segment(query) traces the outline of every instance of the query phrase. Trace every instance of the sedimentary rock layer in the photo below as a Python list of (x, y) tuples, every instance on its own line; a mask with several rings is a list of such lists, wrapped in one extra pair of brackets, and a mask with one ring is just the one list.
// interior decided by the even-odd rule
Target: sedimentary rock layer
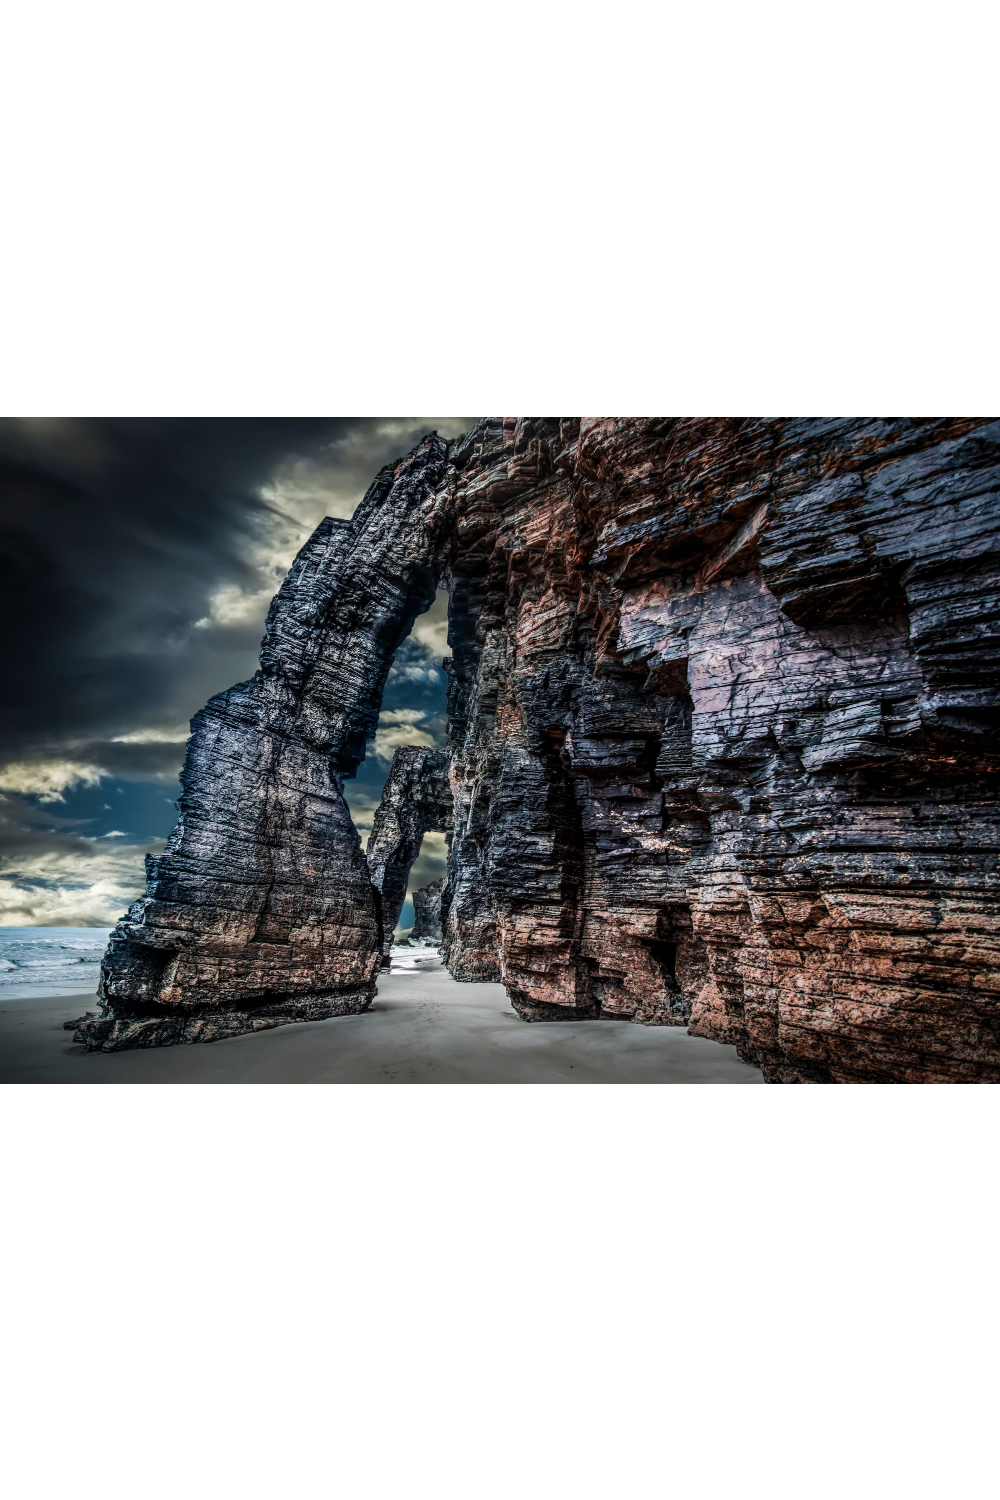
[(451, 454), (446, 482), (453, 512), (450, 725), (455, 812), (445, 933), (449, 964), (460, 978), (501, 978), (525, 1019), (615, 1016), (674, 1025), (735, 1044), (773, 1082), (999, 1080), (997, 723), (1000, 718), (1000, 425), (979, 420), (790, 421), (548, 420), (484, 422)]
[(350, 522), (326, 519), (302, 550), (271, 607), (256, 677), (217, 696), (194, 719), (183, 772), (180, 818), (163, 855), (147, 862), (147, 891), (117, 926), (101, 968), (102, 1016), (81, 1026), (76, 1036), (89, 1047), (118, 1048), (212, 1039), (247, 1030), (363, 1010), (372, 1000), (381, 947), (379, 909), (361, 844), (343, 799), (343, 777), (354, 773), (376, 725), (385, 680), (397, 647), (435, 595), (445, 533), (442, 494), (446, 445), (432, 435), (404, 460), (380, 473)]
[[(459, 979), (501, 979), (525, 1020), (591, 1017), (677, 1025), (729, 1042), (775, 1082), (1000, 1081), (997, 782), (1000, 744), (1000, 424), (984, 419), (786, 420), (486, 419), (457, 445), (428, 439), (405, 461), (380, 475), (352, 523), (323, 522), (272, 607), (258, 676), (214, 700), (194, 722), (178, 828), (108, 950), (102, 984), (106, 1015), (80, 1030), (88, 1045), (135, 1045), (201, 1037), (367, 1005), (422, 831), (454, 821), (442, 907), (446, 961)], [(450, 597), (448, 792), (440, 752), (406, 751), (392, 773), (365, 861), (342, 800), (341, 778), (355, 769), (375, 723), (391, 656), (444, 571)]]
[(446, 882), (443, 877), (413, 892), (412, 898), (415, 916), (410, 938), (414, 942), (434, 943), (442, 940), (441, 904)]
[(387, 968), (394, 933), (406, 896), (411, 868), (419, 852), (424, 834), (432, 830), (444, 832), (451, 827), (451, 802), (447, 754), (442, 751), (417, 747), (401, 747), (395, 751), (367, 846), (367, 857), (372, 884), (377, 893), (382, 935), (382, 963)]

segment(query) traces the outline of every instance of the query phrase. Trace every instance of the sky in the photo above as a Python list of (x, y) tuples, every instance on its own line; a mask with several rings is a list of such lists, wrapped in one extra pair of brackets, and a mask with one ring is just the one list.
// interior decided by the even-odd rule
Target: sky
[[(173, 826), (189, 719), (213, 694), (254, 674), (267, 607), (297, 551), (323, 515), (349, 517), (381, 465), (408, 451), (430, 430), (456, 438), (477, 418), (386, 419), (0, 419), (0, 619), (8, 647), (0, 703), (0, 925), (111, 926), (143, 888), (144, 855), (159, 852)], [(356, 778), (344, 787), (356, 824), (365, 840), (394, 748), (401, 744), (445, 745), (446, 597), (441, 593), (398, 653), (387, 684), (378, 731)], [(430, 834), (412, 874), (411, 889), (444, 873), (444, 835)]]

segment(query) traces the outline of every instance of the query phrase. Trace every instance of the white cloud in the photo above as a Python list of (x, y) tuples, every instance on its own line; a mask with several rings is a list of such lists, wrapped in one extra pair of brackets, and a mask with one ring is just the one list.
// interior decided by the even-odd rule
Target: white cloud
[(421, 646), (433, 657), (440, 659), (449, 653), (447, 640), (448, 624), (447, 620), (432, 620), (427, 616), (417, 618), (411, 634), (414, 641)]
[(427, 715), (426, 710), (407, 708), (384, 710), (380, 716), (379, 724), (389, 727), (417, 724), (426, 719)]
[(422, 726), (428, 716), (426, 711), (410, 709), (383, 711), (380, 717), (373, 745), (373, 753), (376, 759), (384, 764), (390, 764), (394, 752), (398, 747), (411, 745), (434, 748), (436, 743), (431, 734)]
[(143, 891), (145, 886), (144, 855), (162, 851), (163, 842), (139, 844), (107, 844), (97, 838), (74, 850), (49, 850), (26, 859), (7, 858), (0, 884), (0, 925), (112, 926)]
[(412, 661), (402, 662), (397, 661), (390, 670), (387, 684), (403, 682), (418, 684), (424, 684), (439, 681), (439, 669), (435, 664), (428, 662), (416, 662)]
[(449, 595), (444, 589), (439, 589), (436, 596), (429, 609), (417, 618), (412, 631), (410, 639), (430, 656), (436, 658), (438, 662), (449, 653), (447, 639)]
[(40, 801), (49, 803), (64, 801), (64, 791), (77, 785), (96, 786), (108, 772), (97, 766), (66, 760), (11, 763), (0, 769), (0, 790), (39, 796)]
[(7, 879), (0, 879), (0, 926), (113, 926), (135, 898), (135, 891), (101, 882), (85, 887), (47, 887), (35, 884), (21, 885)]
[[(272, 577), (262, 588), (249, 591), (241, 589), (235, 585), (226, 585), (215, 592), (209, 600), (210, 614), (195, 622), (195, 628), (203, 629), (215, 624), (225, 627), (248, 625), (259, 621), (262, 627), (271, 601), (280, 585), (280, 578)], [(281, 570), (282, 576), (287, 567)]]
[[(353, 481), (353, 476), (345, 478), (343, 460), (333, 457), (332, 450), (345, 446), (342, 442), (329, 445), (326, 451), (327, 456), (299, 457), (288, 460), (275, 471), (270, 482), (260, 490), (262, 497), (280, 509), (288, 506), (307, 511), (317, 521), (326, 515), (349, 519), (365, 490)], [(362, 446), (360, 439), (355, 439), (355, 446)]]
[(408, 894), (412, 900), (412, 892), (445, 875), (447, 871), (447, 848), (445, 833), (432, 831), (425, 834), (422, 841), (420, 852), (411, 870), (409, 882)]
[(179, 744), (187, 742), (191, 731), (186, 725), (167, 728), (152, 728), (133, 731), (127, 734), (113, 737), (110, 743), (123, 744)]

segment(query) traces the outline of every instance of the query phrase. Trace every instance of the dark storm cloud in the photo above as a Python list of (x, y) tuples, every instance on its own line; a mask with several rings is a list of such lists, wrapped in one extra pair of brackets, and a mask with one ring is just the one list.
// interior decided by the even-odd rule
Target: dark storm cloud
[[(152, 762), (161, 770), (180, 762), (179, 743), (189, 717), (210, 695), (253, 673), (266, 606), (297, 547), (325, 512), (347, 514), (381, 464), (414, 444), (427, 427), (417, 419), (132, 420), (0, 421), (0, 614), (8, 647), (5, 689), (0, 699), (0, 764), (58, 757), (72, 763), (95, 762), (121, 774), (143, 775)], [(135, 735), (151, 725), (175, 744), (139, 745)]]
[(62, 817), (43, 807), (38, 807), (20, 798), (5, 796), (0, 792), (0, 856), (7, 859), (48, 854), (88, 854), (91, 846), (81, 832), (80, 820)]

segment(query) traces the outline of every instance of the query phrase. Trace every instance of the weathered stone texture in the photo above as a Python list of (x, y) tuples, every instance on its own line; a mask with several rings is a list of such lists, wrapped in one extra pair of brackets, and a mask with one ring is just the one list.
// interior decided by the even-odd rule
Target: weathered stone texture
[(419, 747), (401, 747), (396, 750), (375, 816), (367, 847), (367, 857), (372, 884), (378, 895), (382, 964), (387, 968), (394, 934), (406, 896), (411, 867), (419, 853), (424, 834), (432, 830), (444, 832), (451, 826), (451, 802), (447, 752)]
[[(423, 831), (453, 822), (442, 910), (445, 958), (458, 979), (501, 979), (526, 1020), (611, 1017), (678, 1026), (734, 1044), (774, 1082), (1000, 1081), (997, 773), (1000, 749), (1000, 424), (985, 419), (853, 420), (486, 419), (458, 445), (428, 439), (404, 462), (379, 476), (352, 523), (323, 522), (272, 606), (258, 676), (214, 700), (194, 722), (178, 829), (150, 871), (147, 895), (118, 927), (104, 965), (105, 1016), (80, 1029), (88, 1045), (134, 1045), (208, 1036), (367, 1005)], [(450, 592), (449, 753), (404, 750), (393, 767), (365, 859), (340, 794), (374, 728), (391, 656), (444, 570)]]
[(412, 897), (415, 916), (414, 925), (409, 935), (411, 942), (440, 943), (443, 936), (441, 916), (441, 904), (447, 880), (443, 877), (413, 892)]
[(147, 891), (113, 933), (102, 968), (103, 1016), (80, 1027), (76, 1036), (89, 1047), (118, 1048), (212, 1039), (246, 1030), (364, 1010), (373, 996), (380, 948), (377, 895), (342, 793), (344, 775), (353, 775), (377, 722), (382, 693), (395, 650), (435, 595), (445, 534), (443, 500), (436, 492), (443, 474), (446, 444), (430, 436), (410, 456), (379, 474), (350, 522), (326, 519), (303, 548), (272, 605), (256, 677), (217, 696), (194, 719), (183, 773), (180, 818), (163, 855), (147, 864)]
[(501, 977), (526, 1019), (608, 1015), (675, 1025), (734, 1043), (774, 1081), (944, 1081), (1000, 1079), (997, 1009), (997, 763), (1000, 524), (1000, 425), (983, 421), (515, 421), (482, 423), (451, 456), (448, 479), (453, 509), (451, 718), (455, 810), (445, 948), (459, 977)]

